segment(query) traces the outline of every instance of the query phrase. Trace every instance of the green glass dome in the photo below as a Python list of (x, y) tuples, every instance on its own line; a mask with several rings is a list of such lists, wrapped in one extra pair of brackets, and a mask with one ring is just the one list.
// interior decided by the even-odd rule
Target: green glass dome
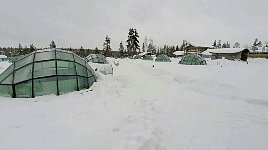
[(134, 59), (133, 56), (128, 56), (129, 59)]
[(171, 62), (170, 58), (166, 55), (162, 54), (158, 56), (155, 60), (157, 62)]
[(107, 64), (109, 62), (107, 61), (105, 56), (101, 54), (91, 54), (86, 57), (87, 62), (99, 63), (103, 64)]
[(179, 62), (179, 64), (190, 65), (205, 65), (207, 64), (203, 57), (200, 56), (196, 54), (188, 54), (184, 56)]
[(4, 71), (0, 76), (0, 96), (10, 96), (15, 98), (32, 97), (51, 94), (59, 95), (61, 94), (88, 88), (96, 81), (96, 77), (94, 72), (85, 60), (80, 57), (69, 51), (66, 51), (54, 49), (45, 49), (36, 51), (22, 57), (17, 60)]
[(142, 56), (138, 55), (136, 55), (132, 58), (135, 59), (142, 59)]
[(143, 60), (153, 60), (153, 57), (150, 55), (144, 55), (142, 59)]

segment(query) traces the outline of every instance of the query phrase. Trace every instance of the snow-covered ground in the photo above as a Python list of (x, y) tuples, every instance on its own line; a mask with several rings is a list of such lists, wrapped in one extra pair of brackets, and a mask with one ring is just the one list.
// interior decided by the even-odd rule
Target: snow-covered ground
[[(119, 66), (114, 66), (114, 75), (104, 76), (98, 72), (99, 80), (89, 89), (58, 96), (50, 95), (27, 99), (16, 99), (0, 97), (0, 150), (15, 150), (19, 149), (28, 150), (131, 150), (256, 150), (268, 150), (268, 144), (268, 67), (268, 59), (250, 59), (248, 64), (240, 61), (216, 60), (217, 61), (208, 60), (208, 66), (194, 66), (178, 65), (179, 59), (174, 59), (169, 63), (124, 59), (117, 59)], [(0, 62), (0, 73), (7, 67), (8, 63)], [(114, 60), (110, 59), (112, 65)]]

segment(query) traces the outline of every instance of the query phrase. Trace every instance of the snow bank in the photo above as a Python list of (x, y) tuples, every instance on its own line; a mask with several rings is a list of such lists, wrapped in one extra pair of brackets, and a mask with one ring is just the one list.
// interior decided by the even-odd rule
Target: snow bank
[[(18, 149), (37, 150), (61, 150), (85, 149), (120, 150), (165, 150), (191, 149), (200, 150), (209, 149), (250, 150), (254, 149), (267, 150), (268, 128), (268, 97), (267, 93), (268, 85), (267, 70), (268, 60), (264, 59), (249, 59), (248, 64), (241, 61), (213, 60), (207, 59), (208, 66), (190, 66), (178, 64), (179, 60), (175, 59), (168, 63), (126, 59), (118, 59), (120, 66), (113, 65), (115, 75), (106, 75), (99, 74), (99, 80), (89, 89), (58, 96), (51, 95), (39, 97), (32, 99), (15, 99), (0, 97), (0, 149), (14, 150)], [(6, 68), (7, 64), (0, 63), (1, 68)], [(109, 59), (111, 63), (115, 59)]]

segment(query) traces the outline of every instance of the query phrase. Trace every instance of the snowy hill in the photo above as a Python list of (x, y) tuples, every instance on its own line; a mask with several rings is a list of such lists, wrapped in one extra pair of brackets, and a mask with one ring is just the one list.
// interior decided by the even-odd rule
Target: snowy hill
[[(206, 66), (188, 66), (178, 64), (179, 60), (174, 58), (171, 63), (164, 63), (149, 61), (125, 59), (117, 59), (119, 66), (113, 65), (115, 74), (106, 76), (98, 74), (99, 80), (89, 89), (58, 96), (51, 95), (27, 99), (16, 99), (0, 97), (0, 150), (15, 150), (19, 149), (32, 150), (84, 150), (88, 149), (99, 150), (202, 150), (210, 149), (217, 150), (251, 150), (255, 149), (266, 150), (268, 146), (267, 140), (268, 136), (268, 97), (267, 93), (268, 85), (267, 70), (268, 59), (249, 59), (249, 64), (239, 61), (217, 60), (208, 60)], [(0, 73), (9, 66), (7, 62), (0, 62)], [(110, 59), (112, 65), (115, 59)]]

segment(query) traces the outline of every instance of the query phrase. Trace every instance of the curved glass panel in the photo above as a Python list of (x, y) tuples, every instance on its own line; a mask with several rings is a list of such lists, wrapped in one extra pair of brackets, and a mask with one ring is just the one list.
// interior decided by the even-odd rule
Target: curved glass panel
[(0, 96), (8, 96), (12, 97), (13, 93), (12, 89), (12, 85), (0, 85)]
[(16, 97), (19, 98), (28, 98), (32, 97), (32, 81), (30, 80), (31, 81), (24, 82), (17, 85), (15, 85)]
[(57, 75), (56, 74), (55, 60), (51, 60), (53, 61), (37, 62), (34, 64), (34, 78), (49, 76)]
[(81, 64), (76, 64), (77, 75), (78, 75), (82, 76), (87, 77), (87, 71), (86, 67), (79, 65)]
[(61, 94), (70, 92), (78, 90), (77, 89), (77, 84), (75, 76), (59, 76), (58, 79), (59, 93)]
[(32, 64), (31, 64), (29, 65), (28, 65), (24, 67), (20, 68), (20, 69), (15, 71), (14, 79), (14, 83), (18, 83), (23, 81), (28, 80), (32, 78)]
[(47, 77), (49, 78), (35, 79), (34, 82), (34, 90), (35, 96), (39, 96), (51, 94), (55, 94), (55, 95), (57, 94), (57, 90), (56, 77)]
[(78, 77), (78, 86), (79, 90), (89, 88), (89, 86), (88, 79), (85, 77)]
[(3, 74), (0, 74), (0, 84), (1, 82), (1, 81), (5, 80), (6, 77), (13, 73), (14, 69), (14, 64), (10, 65), (4, 72), (1, 73)]
[(85, 60), (81, 58), (76, 55), (74, 55), (75, 62), (76, 62), (84, 66), (85, 66)]
[(60, 60), (65, 60), (74, 61), (73, 54), (69, 53), (67, 53), (60, 51), (56, 51), (56, 58)]
[(51, 51), (38, 52), (37, 50), (35, 57), (35, 61), (39, 61), (48, 60), (55, 59), (55, 50), (51, 50)]
[(17, 69), (26, 65), (33, 62), (33, 54), (34, 53), (30, 54), (22, 58), (21, 58), (15, 62), (15, 69)]
[(75, 69), (74, 62), (62, 61), (57, 61), (58, 76), (59, 75), (76, 75), (75, 73)]

